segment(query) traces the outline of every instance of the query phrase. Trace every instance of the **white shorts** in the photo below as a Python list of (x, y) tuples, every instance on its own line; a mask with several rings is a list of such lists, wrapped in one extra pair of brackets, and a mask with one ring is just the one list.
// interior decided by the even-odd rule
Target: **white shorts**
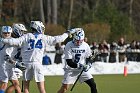
[(44, 72), (43, 65), (37, 62), (34, 62), (30, 63), (24, 65), (27, 67), (25, 71), (23, 71), (23, 80), (27, 81), (28, 80), (32, 80), (33, 76), (34, 76), (36, 82), (40, 82), (44, 81)]
[(14, 68), (6, 68), (0, 67), (0, 81), (7, 83), (8, 83), (8, 80), (18, 80), (16, 73), (14, 72)]
[[(76, 71), (72, 70), (74, 71), (68, 70), (66, 70), (64, 74), (64, 78), (62, 82), (64, 84), (74, 84), (75, 80), (76, 82), (77, 77), (80, 73), (82, 71), (76, 70), (78, 71), (74, 70)], [(91, 74), (88, 72), (84, 72), (84, 70), (82, 74), (79, 79), (79, 80), (81, 83), (92, 78), (93, 78)]]

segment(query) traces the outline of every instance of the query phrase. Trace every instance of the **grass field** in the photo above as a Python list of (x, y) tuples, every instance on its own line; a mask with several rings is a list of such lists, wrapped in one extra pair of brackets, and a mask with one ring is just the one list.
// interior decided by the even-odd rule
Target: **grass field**
[[(133, 74), (129, 75), (127, 77), (123, 77), (123, 75), (94, 75), (94, 79), (95, 79), (97, 85), (98, 93), (140, 93), (140, 74)], [(45, 77), (46, 81), (45, 82), (45, 86), (47, 93), (57, 93), (57, 90), (60, 88), (61, 84), (61, 80), (64, 78), (61, 76), (49, 76)], [(78, 82), (72, 92), (69, 90), (68, 89), (67, 93), (90, 93), (89, 87), (85, 84), (81, 84)], [(30, 87), (30, 93), (39, 93), (36, 85), (34, 81), (32, 81)]]

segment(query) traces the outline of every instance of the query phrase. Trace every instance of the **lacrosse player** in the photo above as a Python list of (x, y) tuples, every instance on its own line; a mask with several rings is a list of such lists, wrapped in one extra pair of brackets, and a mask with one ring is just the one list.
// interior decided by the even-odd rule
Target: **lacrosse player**
[(64, 54), (65, 55), (64, 58), (66, 60), (66, 64), (64, 68), (65, 73), (64, 74), (64, 79), (63, 79), (61, 88), (59, 89), (57, 93), (65, 93), (68, 89), (71, 84), (74, 84), (78, 76), (83, 69), (83, 72), (80, 77), (80, 79), (79, 77), (80, 82), (84, 82), (89, 85), (90, 89), (91, 89), (91, 93), (97, 93), (96, 84), (94, 81), (93, 77), (92, 76), (88, 71), (91, 66), (91, 64), (85, 61), (87, 57), (88, 58), (92, 53), (91, 54), (91, 50), (89, 46), (84, 40), (85, 36), (84, 32), (82, 28), (75, 28), (76, 32), (73, 37), (73, 40), (67, 43), (65, 47)]
[[(8, 80), (12, 80), (14, 82), (18, 82), (18, 79), (15, 72), (14, 71), (14, 64), (9, 63), (7, 59), (5, 58), (7, 55), (11, 57), (12, 59), (13, 57), (13, 56), (15, 53), (16, 48), (11, 46), (12, 45), (3, 44), (5, 43), (0, 42), (0, 55), (1, 53), (0, 58), (0, 93), (5, 93), (4, 91), (6, 90), (8, 82)], [(2, 38), (6, 39), (10, 39), (11, 38), (12, 28), (9, 26), (2, 26), (1, 34)], [(21, 93), (21, 91), (19, 85), (16, 83), (14, 83), (14, 86), (17, 91), (17, 93)]]
[[(15, 23), (14, 25), (13, 23), (12, 30), (13, 28), (12, 37), (17, 38), (18, 38), (24, 34), (26, 31), (27, 33), (27, 31), (26, 27), (22, 24), (18, 23)], [(14, 87), (15, 83), (17, 85), (19, 85), (19, 81), (17, 80), (11, 80), (9, 81), (13, 84), (11, 85), (6, 89), (6, 93), (12, 93), (13, 90), (14, 92), (14, 89), (16, 93), (19, 93), (17, 89), (16, 91), (15, 89), (15, 85)], [(17, 52), (13, 59), (11, 60), (15, 61), (22, 62), (21, 52), (21, 48), (17, 48)], [(19, 68), (19, 65), (18, 68), (22, 71), (26, 69), (24, 65), (23, 64), (23, 67), (21, 63), (18, 64), (21, 64)]]
[(74, 30), (69, 30), (63, 34), (61, 35), (56, 36), (52, 36), (44, 35), (43, 32), (45, 31), (45, 27), (41, 21), (31, 21), (30, 27), (31, 27), (32, 32), (30, 33), (25, 34), (22, 36), (18, 38), (6, 39), (1, 38), (1, 41), (6, 44), (13, 45), (20, 45), (22, 46), (21, 50), (22, 60), (24, 63), (26, 67), (26, 69), (23, 73), (24, 85), (24, 93), (29, 93), (29, 85), (30, 81), (33, 77), (34, 76), (37, 83), (38, 88), (40, 93), (46, 93), (44, 86), (44, 73), (42, 62), (44, 52), (46, 48), (47, 44), (50, 45), (54, 45), (59, 42), (63, 42), (68, 36), (68, 35), (73, 33), (76, 31)]

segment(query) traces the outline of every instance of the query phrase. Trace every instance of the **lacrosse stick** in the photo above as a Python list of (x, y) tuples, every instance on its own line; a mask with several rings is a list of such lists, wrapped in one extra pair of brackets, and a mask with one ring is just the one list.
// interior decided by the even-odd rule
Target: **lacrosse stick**
[[(78, 75), (76, 80), (73, 85), (70, 91), (72, 91), (76, 84), (82, 74), (84, 70), (83, 68), (82, 70), (79, 75)], [(91, 60), (93, 60), (94, 60), (96, 56), (100, 54), (101, 53), (97, 52), (96, 53), (88, 58)], [(90, 60), (90, 64), (91, 63), (95, 62), (93, 61), (91, 62)]]

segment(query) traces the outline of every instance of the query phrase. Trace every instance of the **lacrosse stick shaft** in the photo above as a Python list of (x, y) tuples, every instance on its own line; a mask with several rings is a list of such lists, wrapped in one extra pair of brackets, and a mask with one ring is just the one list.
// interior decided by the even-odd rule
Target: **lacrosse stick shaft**
[(23, 87), (24, 89), (23, 83), (23, 79), (22, 81), (21, 92), (23, 92)]
[(84, 70), (82, 70), (78, 76), (72, 87), (70, 91), (72, 91), (80, 77)]

